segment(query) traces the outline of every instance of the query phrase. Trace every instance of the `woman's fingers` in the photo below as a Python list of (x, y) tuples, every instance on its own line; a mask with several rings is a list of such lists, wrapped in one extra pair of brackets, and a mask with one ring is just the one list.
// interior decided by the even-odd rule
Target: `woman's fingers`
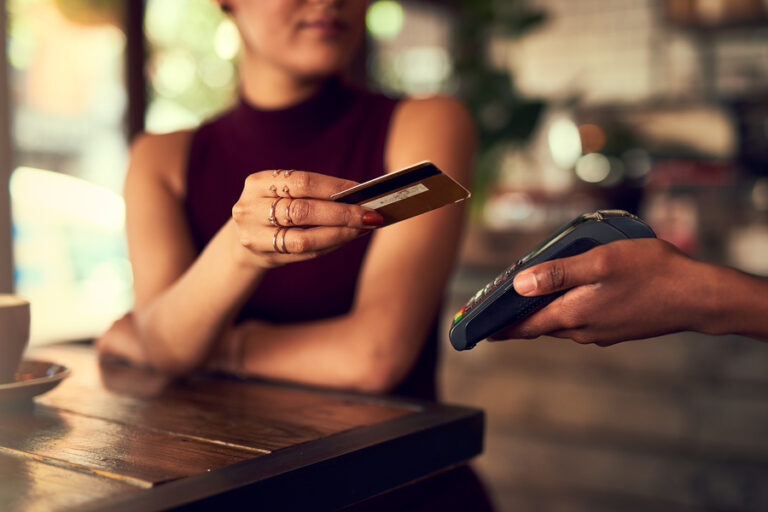
[(384, 218), (375, 211), (358, 206), (334, 202), (327, 200), (332, 194), (353, 186), (356, 182), (305, 171), (263, 171), (251, 175), (247, 178), (245, 187), (237, 203), (233, 206), (232, 215), (238, 225), (252, 227), (261, 225), (280, 226), (344, 226), (357, 228), (378, 226), (383, 224)]
[(274, 198), (276, 199), (261, 199), (253, 202), (253, 206), (237, 213), (239, 222), (249, 216), (248, 222), (253, 225), (288, 226), (330, 226), (360, 228), (370, 228), (382, 225), (385, 220), (378, 212), (358, 206), (313, 199)]
[(355, 205), (336, 203), (329, 200), (331, 195), (356, 185), (355, 182), (321, 174), (303, 171), (277, 170), (254, 173), (247, 178), (242, 194), (231, 210), (239, 239), (240, 248), (245, 247), (251, 254), (252, 261), (259, 266), (267, 268), (292, 262), (306, 260), (326, 253), (360, 236), (365, 229), (383, 225), (384, 219), (378, 212)]
[(327, 199), (335, 193), (340, 192), (357, 184), (357, 182), (342, 179), (322, 174), (305, 171), (277, 170), (256, 172), (247, 177), (245, 184), (245, 191), (257, 197), (282, 197)]
[(264, 253), (274, 253), (316, 255), (326, 250), (335, 248), (358, 237), (361, 233), (359, 229), (342, 227), (288, 228), (275, 227), (257, 230), (252, 238), (241, 237), (241, 244), (253, 252)]
[(311, 199), (287, 199), (280, 202), (286, 204), (284, 209), (278, 208), (277, 215), (283, 225), (336, 226), (343, 226), (356, 228), (381, 226), (385, 220), (378, 212), (358, 206)]
[(232, 209), (232, 215), (239, 227), (247, 229), (255, 229), (262, 226), (284, 227), (299, 226), (329, 226), (359, 228), (372, 228), (382, 225), (384, 221), (383, 217), (378, 212), (355, 205), (351, 205), (315, 199), (265, 198), (249, 201), (240, 200)]

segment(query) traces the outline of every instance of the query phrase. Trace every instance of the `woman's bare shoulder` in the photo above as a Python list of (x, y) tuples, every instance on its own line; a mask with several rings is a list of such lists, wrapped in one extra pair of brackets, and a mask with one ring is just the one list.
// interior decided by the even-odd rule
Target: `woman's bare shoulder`
[(391, 129), (391, 135), (402, 140), (418, 140), (433, 139), (437, 137), (445, 137), (447, 142), (454, 142), (461, 139), (469, 141), (475, 138), (475, 126), (470, 112), (461, 101), (453, 97), (445, 95), (423, 98), (409, 98), (401, 101), (395, 111)]
[(397, 111), (397, 115), (404, 116), (418, 116), (422, 115), (437, 116), (445, 118), (453, 118), (456, 120), (463, 120), (471, 122), (471, 117), (467, 108), (460, 100), (452, 96), (443, 94), (419, 98), (405, 98), (398, 104)]
[[(427, 159), (437, 162), (448, 160), (463, 162), (470, 162), (476, 147), (477, 136), (474, 122), (469, 111), (461, 101), (451, 96), (440, 95), (426, 98), (406, 99), (400, 102), (394, 113), (388, 140), (388, 162), (396, 168), (411, 162)], [(460, 165), (460, 174), (468, 173), (469, 165)]]
[(130, 157), (129, 176), (158, 180), (168, 187), (178, 197), (183, 196), (185, 191), (187, 158), (193, 130), (182, 130), (163, 134), (143, 133), (136, 136), (131, 144)]

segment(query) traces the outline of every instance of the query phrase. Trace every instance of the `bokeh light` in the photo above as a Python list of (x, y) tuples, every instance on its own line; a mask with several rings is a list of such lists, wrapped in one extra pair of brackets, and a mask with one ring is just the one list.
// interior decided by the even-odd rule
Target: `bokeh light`
[(602, 128), (594, 124), (583, 124), (578, 127), (581, 140), (582, 149), (584, 153), (593, 153), (598, 152), (604, 148), (606, 141), (606, 136)]
[(12, 174), (10, 180), (10, 192), (16, 214), (23, 211), (24, 216), (31, 216), (37, 219), (45, 218), (46, 222), (76, 225), (85, 223), (107, 230), (122, 231), (125, 222), (124, 201), (120, 195), (108, 189), (71, 176), (56, 172), (28, 167), (18, 167)]
[(173, 97), (183, 93), (193, 85), (194, 81), (196, 68), (195, 63), (189, 53), (182, 50), (175, 50), (162, 53), (157, 56), (155, 66), (154, 72), (151, 77), (153, 86), (163, 95), (169, 97)]
[(452, 71), (452, 66), (450, 58), (445, 48), (437, 46), (418, 46), (403, 50), (397, 56), (394, 62), (394, 71), (399, 76), (403, 90), (410, 94), (431, 94), (440, 90), (443, 83), (450, 75)]
[(402, 29), (404, 18), (403, 8), (398, 2), (390, 0), (379, 0), (371, 4), (366, 15), (366, 25), (369, 32), (374, 38), (381, 39), (390, 39), (396, 37)]
[(572, 120), (565, 118), (560, 118), (553, 121), (550, 126), (547, 134), (547, 138), (550, 152), (555, 163), (563, 169), (570, 169), (574, 165), (581, 155), (582, 151), (581, 137), (578, 129)]
[(611, 162), (607, 157), (599, 153), (588, 153), (577, 160), (575, 167), (575, 173), (584, 182), (596, 184), (605, 180), (609, 175), (611, 171)]
[(235, 70), (234, 65), (229, 61), (210, 57), (204, 59), (200, 62), (198, 71), (204, 83), (213, 88), (219, 88), (228, 86), (235, 79)]
[(634, 179), (641, 179), (648, 175), (652, 168), (652, 160), (648, 151), (642, 148), (635, 148), (628, 150), (622, 154), (622, 159), (625, 166), (625, 172), (628, 177)]
[(147, 4), (144, 24), (145, 28), (145, 34), (152, 44), (157, 45), (172, 45), (177, 38), (184, 18), (183, 15), (187, 6), (185, 0), (165, 0), (161, 1), (149, 1)]
[(164, 133), (180, 129), (187, 129), (195, 126), (199, 121), (198, 116), (187, 108), (175, 101), (163, 98), (158, 98), (151, 102), (147, 109), (146, 118), (146, 125), (151, 132)]
[(228, 18), (223, 18), (218, 27), (214, 35), (214, 49), (217, 56), (224, 60), (230, 60), (235, 58), (239, 52), (241, 43), (239, 33), (235, 24)]
[(165, 132), (190, 128), (231, 106), (237, 94), (237, 71), (235, 61), (241, 49), (241, 42), (237, 28), (233, 21), (222, 12), (217, 3), (209, 0), (148, 0), (145, 21), (145, 32), (150, 43), (148, 73), (151, 85), (145, 121), (145, 128), (151, 132)]

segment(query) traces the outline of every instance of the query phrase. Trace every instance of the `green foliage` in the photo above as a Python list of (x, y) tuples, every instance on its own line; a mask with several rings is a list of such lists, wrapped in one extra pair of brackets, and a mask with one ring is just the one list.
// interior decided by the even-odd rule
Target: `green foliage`
[(493, 66), (489, 57), (489, 50), (493, 39), (510, 40), (521, 36), (542, 24), (546, 19), (545, 13), (527, 8), (523, 0), (455, 0), (457, 25), (454, 34), (455, 61), (454, 65), (458, 86), (458, 94), (475, 116), (479, 132), (480, 152), (474, 186), (476, 199), (474, 205), (482, 205), (487, 187), (494, 181), (501, 147), (525, 142), (530, 137), (545, 105), (542, 101), (522, 97), (515, 88), (514, 80), (506, 66)]

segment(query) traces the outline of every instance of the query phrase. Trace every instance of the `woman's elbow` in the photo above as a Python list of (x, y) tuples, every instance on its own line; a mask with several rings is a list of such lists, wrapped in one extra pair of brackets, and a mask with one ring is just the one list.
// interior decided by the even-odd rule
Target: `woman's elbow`
[(188, 358), (180, 357), (167, 353), (156, 353), (149, 356), (149, 364), (155, 371), (169, 377), (181, 377), (191, 373), (200, 366), (198, 363)]
[(374, 371), (370, 371), (360, 374), (355, 380), (354, 388), (358, 391), (368, 393), (385, 394), (390, 392), (395, 388), (398, 383), (391, 372), (384, 371), (380, 368), (375, 368)]
[(160, 330), (147, 323), (142, 330), (142, 340), (145, 346), (145, 352), (147, 356), (147, 363), (157, 372), (170, 377), (180, 377), (191, 373), (200, 367), (204, 361), (204, 357), (198, 357), (183, 346), (177, 346), (171, 342), (169, 336), (164, 336)]
[(397, 353), (392, 349), (384, 351), (374, 351), (366, 355), (357, 367), (354, 388), (363, 392), (382, 394), (392, 392), (403, 380), (412, 366), (411, 358), (404, 354)]

